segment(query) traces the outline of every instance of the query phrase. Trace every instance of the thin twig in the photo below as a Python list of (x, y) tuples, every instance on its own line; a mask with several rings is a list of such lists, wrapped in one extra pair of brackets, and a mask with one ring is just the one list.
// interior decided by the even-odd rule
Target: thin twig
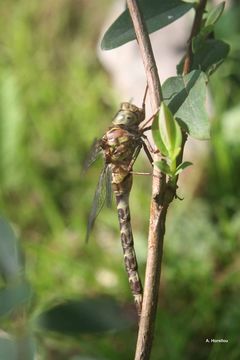
[(153, 110), (154, 112), (159, 108), (161, 99), (162, 99), (161, 93), (160, 80), (159, 80), (157, 68), (152, 48), (145, 23), (143, 20), (142, 15), (139, 8), (136, 0), (128, 0), (127, 4), (133, 23), (138, 43), (146, 74), (150, 99)]
[[(151, 351), (157, 307), (161, 268), (163, 247), (163, 240), (165, 232), (165, 224), (168, 207), (175, 195), (176, 189), (171, 186), (171, 182), (166, 183), (166, 177), (155, 168), (153, 172), (152, 197), (150, 211), (150, 221), (148, 243), (148, 250), (142, 311), (140, 319), (138, 337), (135, 356), (135, 360), (149, 360)], [(126, 0), (135, 31), (144, 66), (148, 83), (151, 105), (154, 113), (159, 107), (162, 97), (161, 88), (156, 65), (150, 41), (144, 20), (136, 0)], [(193, 36), (199, 31), (202, 17), (207, 0), (200, 0), (196, 13), (194, 23), (195, 28), (191, 33), (187, 54), (184, 65), (184, 71), (189, 72), (192, 56), (190, 44)], [(154, 161), (158, 158), (158, 154), (154, 154)]]
[(207, 2), (207, 0), (200, 0), (198, 5), (196, 11), (192, 28), (189, 40), (186, 54), (183, 67), (183, 74), (185, 75), (190, 72), (193, 54), (192, 49), (192, 40), (198, 33), (201, 27), (202, 18), (204, 13)]
[[(156, 315), (162, 258), (163, 238), (165, 230), (165, 222), (167, 206), (163, 206), (163, 196), (166, 183), (166, 178), (164, 174), (160, 174), (158, 169), (154, 168), (153, 172), (152, 189), (152, 197), (150, 211), (150, 221), (148, 241), (148, 251), (145, 278), (145, 286), (142, 309), (142, 313), (140, 319), (138, 337), (135, 356), (135, 360), (144, 359), (148, 359), (150, 355)], [(150, 99), (153, 113), (159, 108), (162, 97), (161, 92), (161, 88), (156, 65), (150, 41), (144, 21), (136, 0), (128, 0), (127, 3), (132, 20), (141, 54), (148, 82)], [(154, 160), (158, 159), (159, 155), (154, 154)]]

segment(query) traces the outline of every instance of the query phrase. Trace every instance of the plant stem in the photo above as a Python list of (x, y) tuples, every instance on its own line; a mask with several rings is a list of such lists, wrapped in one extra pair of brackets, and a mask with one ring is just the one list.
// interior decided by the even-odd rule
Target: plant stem
[(152, 48), (147, 29), (137, 2), (136, 0), (128, 0), (127, 5), (132, 19), (135, 32), (144, 66), (146, 74), (149, 94), (153, 112), (155, 112), (159, 108), (162, 98), (160, 82), (157, 68)]
[[(158, 294), (160, 279), (162, 257), (163, 241), (165, 230), (165, 222), (168, 205), (164, 204), (164, 191), (166, 184), (166, 175), (160, 174), (158, 169), (154, 168), (153, 172), (152, 189), (152, 197), (150, 209), (150, 221), (148, 241), (148, 251), (145, 278), (145, 285), (142, 309), (139, 325), (138, 337), (135, 356), (135, 360), (145, 359), (149, 359), (152, 345), (158, 298)], [(162, 97), (161, 88), (157, 69), (147, 29), (138, 5), (137, 0), (128, 0), (127, 4), (133, 23), (147, 78), (152, 111), (154, 112), (159, 108)], [(159, 155), (154, 155), (154, 160), (159, 160)]]
[(198, 33), (201, 28), (201, 25), (202, 19), (205, 9), (207, 2), (207, 0), (199, 0), (199, 3), (196, 9), (195, 17), (194, 20), (188, 44), (185, 60), (184, 59), (183, 74), (185, 75), (190, 72), (193, 54), (192, 49), (192, 40)]
[[(163, 242), (165, 231), (165, 224), (168, 207), (176, 193), (176, 185), (174, 188), (170, 181), (166, 184), (166, 176), (155, 168), (153, 169), (152, 196), (150, 210), (150, 222), (148, 240), (148, 251), (146, 268), (142, 311), (139, 324), (139, 329), (135, 355), (135, 360), (148, 360), (150, 356), (152, 345), (157, 307), (160, 281), (163, 247)], [(151, 104), (154, 113), (159, 107), (162, 97), (161, 87), (154, 57), (149, 37), (143, 17), (139, 8), (137, 0), (127, 0), (127, 4), (133, 24), (145, 70), (148, 84)], [(184, 64), (184, 71), (189, 72), (192, 59), (191, 40), (200, 29), (202, 17), (207, 0), (200, 0), (195, 16), (194, 23)], [(154, 161), (159, 160), (159, 155), (154, 154)], [(183, 154), (183, 147), (179, 159)], [(182, 142), (184, 147), (185, 141)]]

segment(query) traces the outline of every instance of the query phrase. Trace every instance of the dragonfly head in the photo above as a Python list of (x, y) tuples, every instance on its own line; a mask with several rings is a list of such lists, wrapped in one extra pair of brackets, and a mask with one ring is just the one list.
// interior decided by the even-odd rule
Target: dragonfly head
[(127, 102), (123, 102), (121, 105), (120, 109), (114, 118), (112, 122), (115, 125), (124, 125), (130, 127), (136, 127), (144, 120), (145, 116), (145, 110)]

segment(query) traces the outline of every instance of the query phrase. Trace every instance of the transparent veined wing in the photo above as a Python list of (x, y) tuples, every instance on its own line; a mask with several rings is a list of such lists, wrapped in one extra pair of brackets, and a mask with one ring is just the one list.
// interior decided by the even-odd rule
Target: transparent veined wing
[(112, 206), (112, 176), (111, 167), (108, 165), (106, 165), (105, 179), (106, 197), (106, 203), (107, 207), (111, 208)]
[(85, 172), (96, 160), (102, 153), (101, 143), (101, 139), (95, 139), (92, 144), (88, 154), (83, 164), (83, 171)]
[(93, 201), (92, 206), (88, 219), (86, 238), (86, 242), (88, 241), (90, 233), (94, 225), (95, 221), (105, 202), (106, 201), (107, 206), (111, 206), (111, 201), (112, 197), (111, 190), (111, 171), (110, 166), (106, 164), (103, 169), (100, 175), (95, 193)]

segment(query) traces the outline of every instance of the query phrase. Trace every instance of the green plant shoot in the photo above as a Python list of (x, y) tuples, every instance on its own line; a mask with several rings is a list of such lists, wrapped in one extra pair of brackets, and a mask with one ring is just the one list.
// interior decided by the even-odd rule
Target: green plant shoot
[(174, 178), (175, 177), (188, 166), (192, 164), (190, 162), (186, 162), (182, 163), (177, 166), (177, 158), (181, 150), (182, 140), (182, 135), (181, 128), (172, 114), (166, 103), (162, 102), (158, 116), (155, 119), (152, 126), (152, 132), (154, 141), (161, 154), (165, 157), (159, 161), (155, 162), (155, 164), (159, 169), (170, 177)]

